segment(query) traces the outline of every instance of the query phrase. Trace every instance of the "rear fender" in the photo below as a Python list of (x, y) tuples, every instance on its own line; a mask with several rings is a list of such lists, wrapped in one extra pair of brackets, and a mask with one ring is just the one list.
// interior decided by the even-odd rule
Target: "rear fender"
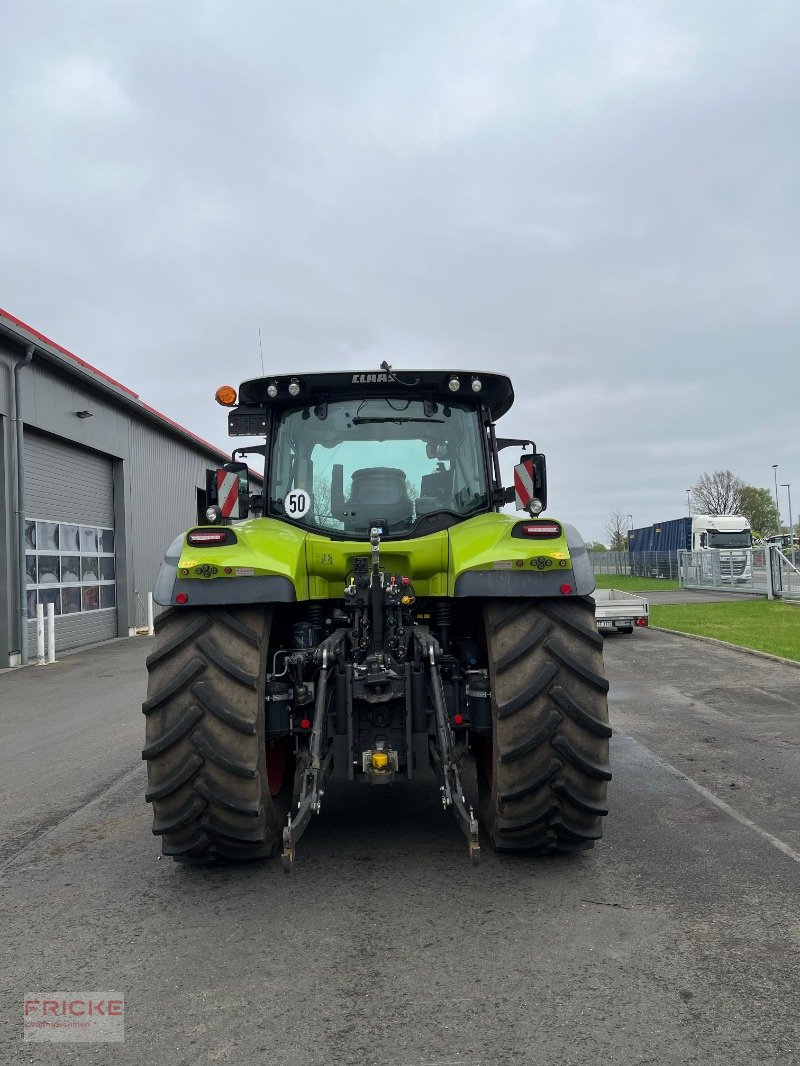
[(573, 526), (553, 518), (539, 519), (543, 522), (558, 522), (561, 528), (560, 535), (544, 538), (526, 538), (512, 535), (516, 526), (533, 521), (506, 514), (485, 514), (450, 529), (451, 557), (451, 595), (455, 597), (563, 597), (562, 586), (571, 585), (571, 591), (565, 595), (580, 596), (590, 595), (595, 589), (594, 575), (584, 541)]
[(190, 606), (262, 603), (285, 603), (308, 598), (308, 582), (305, 561), (305, 532), (289, 524), (259, 517), (228, 526), (236, 536), (236, 543), (217, 546), (191, 546), (187, 539), (191, 530), (175, 539), (167, 551), (154, 587), (154, 601), (162, 606), (177, 605), (177, 595), (186, 596), (180, 602)]

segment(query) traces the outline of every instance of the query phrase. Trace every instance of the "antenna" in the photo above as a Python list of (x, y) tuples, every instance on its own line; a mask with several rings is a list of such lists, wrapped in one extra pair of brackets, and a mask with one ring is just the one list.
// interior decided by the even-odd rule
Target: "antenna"
[(265, 376), (263, 354), (262, 331), (259, 325), (258, 331), (259, 343), (260, 357), (261, 363), (262, 377)]

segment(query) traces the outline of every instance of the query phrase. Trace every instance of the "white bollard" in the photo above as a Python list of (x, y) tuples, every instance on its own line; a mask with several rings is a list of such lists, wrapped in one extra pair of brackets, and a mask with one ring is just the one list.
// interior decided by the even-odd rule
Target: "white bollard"
[(37, 661), (38, 665), (45, 665), (45, 637), (44, 614), (44, 607), (41, 603), (36, 605), (36, 630), (37, 652)]
[(153, 593), (148, 591), (147, 602), (147, 629), (149, 637), (154, 635), (154, 606)]
[(47, 603), (47, 610), (46, 628), (47, 632), (47, 654), (46, 663), (51, 664), (56, 662), (55, 653), (55, 612), (53, 603)]

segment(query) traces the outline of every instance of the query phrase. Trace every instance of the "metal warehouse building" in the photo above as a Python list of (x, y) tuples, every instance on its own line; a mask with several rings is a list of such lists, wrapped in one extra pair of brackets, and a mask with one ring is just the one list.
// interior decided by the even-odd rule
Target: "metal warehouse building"
[[(57, 651), (131, 635), (144, 622), (147, 593), (152, 589), (164, 551), (178, 533), (197, 522), (198, 506), (204, 506), (206, 470), (231, 458), (147, 405), (133, 392), (0, 309), (0, 645), (0, 668), (20, 664), (26, 626), (29, 647), (35, 650), (36, 604), (54, 603)], [(24, 570), (25, 597), (22, 605), (22, 576)]]

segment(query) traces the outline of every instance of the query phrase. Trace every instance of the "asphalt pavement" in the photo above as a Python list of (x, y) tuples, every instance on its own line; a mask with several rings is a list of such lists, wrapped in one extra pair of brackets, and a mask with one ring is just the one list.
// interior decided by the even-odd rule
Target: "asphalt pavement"
[[(442, 808), (432, 778), (385, 789), (327, 788), (323, 809), (299, 844), (297, 870), (287, 878), (277, 862), (186, 869), (161, 858), (144, 800), (141, 702), (149, 641), (142, 638), (71, 656), (59, 665), (0, 675), (0, 752), (3, 922), (0, 1063), (266, 1063), (278, 1066), (444, 1066), (555, 1063), (559, 1064), (800, 1063), (800, 669), (663, 633), (641, 631), (605, 641), (613, 720), (611, 808), (604, 839), (594, 851), (567, 860), (530, 860), (484, 852), (480, 868), (469, 866), (465, 841)], [(123, 992), (126, 1009), (125, 1044), (24, 1044), (21, 1039), (23, 995), (55, 989)]]

